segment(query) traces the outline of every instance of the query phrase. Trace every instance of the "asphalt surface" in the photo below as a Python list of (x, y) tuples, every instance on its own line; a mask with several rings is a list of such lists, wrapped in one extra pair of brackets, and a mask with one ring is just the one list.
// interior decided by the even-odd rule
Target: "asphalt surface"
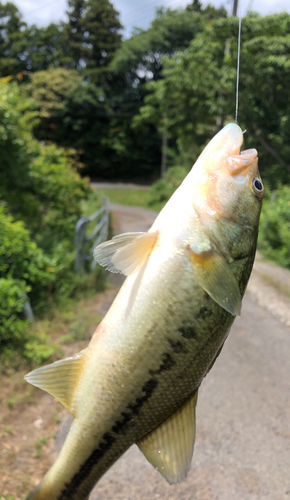
[[(90, 496), (90, 500), (141, 500), (145, 499), (176, 500), (290, 500), (290, 327), (290, 300), (278, 294), (273, 285), (264, 279), (268, 269), (267, 264), (257, 262), (256, 266), (243, 302), (241, 318), (237, 318), (224, 348), (215, 365), (201, 385), (197, 407), (197, 434), (193, 460), (187, 479), (181, 484), (170, 486), (146, 460), (136, 446), (131, 447), (101, 479)], [(112, 205), (116, 228), (119, 232), (148, 230), (156, 214), (142, 209)], [(290, 273), (270, 264), (269, 276), (277, 278), (281, 272), (281, 278), (290, 289)], [(61, 446), (68, 428), (68, 418), (56, 442), (57, 449)], [(284, 305), (280, 311), (281, 300)]]

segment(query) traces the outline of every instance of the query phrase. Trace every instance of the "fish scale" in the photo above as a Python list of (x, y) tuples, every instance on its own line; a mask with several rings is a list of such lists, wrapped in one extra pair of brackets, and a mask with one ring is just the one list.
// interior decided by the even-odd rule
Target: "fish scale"
[[(103, 474), (130, 445), (143, 437), (171, 414), (173, 410), (182, 404), (186, 397), (198, 387), (211, 361), (223, 343), (234, 318), (205, 294), (189, 274), (189, 279), (182, 283), (182, 292), (178, 302), (171, 300), (167, 307), (167, 312), (163, 322), (156, 324), (152, 318), (147, 334), (143, 335), (141, 345), (137, 350), (142, 350), (144, 356), (152, 359), (151, 366), (148, 364), (142, 381), (138, 380), (138, 386), (142, 388), (133, 398), (127, 393), (127, 400), (123, 399), (121, 407), (110, 417), (111, 403), (102, 401), (97, 395), (94, 399), (98, 405), (103, 405), (103, 415), (98, 415), (98, 420), (105, 419), (109, 423), (103, 433), (91, 440), (90, 446), (86, 445), (86, 452), (79, 461), (80, 449), (75, 446), (76, 456), (72, 454), (70, 441), (66, 442), (61, 453), (65, 470), (71, 470), (70, 463), (75, 463), (75, 473), (63, 491), (57, 496), (57, 500), (73, 500), (88, 494), (92, 487)], [(173, 268), (167, 272), (167, 287), (169, 296), (173, 297), (172, 290), (176, 290), (176, 284), (183, 272), (179, 262), (172, 260)], [(154, 318), (152, 307), (143, 308), (141, 317), (136, 315), (130, 328), (134, 331), (150, 315)], [(95, 371), (94, 376), (97, 385), (100, 378), (106, 386), (106, 372), (111, 376), (111, 364), (107, 361), (107, 367), (99, 366), (102, 375)], [(143, 347), (152, 334), (159, 338), (159, 352), (154, 343), (146, 353)], [(158, 286), (154, 287), (156, 299), (162, 293), (162, 279), (158, 279)], [(213, 328), (207, 319), (212, 316), (212, 323), (220, 324), (216, 319), (220, 316), (224, 328), (217, 327)], [(75, 434), (79, 435), (85, 428), (81, 420)], [(111, 336), (122, 336), (121, 332), (114, 329)], [(177, 352), (175, 346), (178, 342), (185, 347)], [(114, 340), (107, 336), (106, 343), (114, 345)], [(142, 338), (136, 332), (131, 342)], [(58, 470), (58, 474), (63, 478), (66, 471)], [(114, 359), (115, 369), (118, 370), (118, 361)], [(169, 275), (174, 279), (169, 287)], [(142, 298), (142, 286), (138, 293)], [(122, 293), (116, 301), (122, 300)], [(128, 358), (126, 365), (131, 366)], [(180, 269), (178, 275), (175, 268)], [(120, 387), (115, 389), (122, 392)], [(131, 287), (129, 281), (126, 286)], [(148, 287), (146, 281), (143, 286)], [(96, 359), (99, 352), (95, 352)], [(95, 427), (94, 420), (91, 425)], [(197, 318), (193, 323), (192, 318)]]
[(252, 179), (258, 175), (256, 153), (254, 149), (241, 159), (239, 155), (242, 133), (238, 125), (228, 125), (208, 145), (183, 183), (157, 218), (148, 233), (129, 233), (100, 245), (95, 252), (96, 260), (114, 272), (119, 271), (127, 274), (127, 278), (110, 309), (96, 331), (87, 349), (74, 357), (37, 370), (27, 375), (27, 380), (57, 396), (75, 416), (67, 439), (56, 462), (36, 489), (28, 498), (32, 500), (84, 500), (102, 475), (133, 443), (137, 443), (146, 457), (169, 482), (178, 482), (186, 476), (191, 460), (195, 434), (195, 409), (198, 388), (220, 352), (235, 317), (240, 311), (241, 302), (252, 268), (255, 252), (259, 214), (261, 206), (261, 193), (254, 190)]

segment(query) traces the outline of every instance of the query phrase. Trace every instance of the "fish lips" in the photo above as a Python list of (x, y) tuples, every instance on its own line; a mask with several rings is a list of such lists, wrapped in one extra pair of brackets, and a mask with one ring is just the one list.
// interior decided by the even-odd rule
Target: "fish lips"
[(227, 168), (230, 175), (234, 176), (241, 175), (246, 176), (250, 169), (258, 174), (258, 154), (256, 149), (249, 149), (241, 152), (240, 154), (227, 157)]

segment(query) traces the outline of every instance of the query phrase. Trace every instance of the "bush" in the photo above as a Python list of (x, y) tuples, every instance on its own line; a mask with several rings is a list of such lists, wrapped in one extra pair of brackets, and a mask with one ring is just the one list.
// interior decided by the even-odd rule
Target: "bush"
[(277, 190), (270, 192), (270, 190), (265, 190), (265, 198), (263, 202), (263, 206), (261, 215), (258, 244), (258, 249), (262, 252), (264, 256), (278, 264), (287, 268), (290, 269), (290, 187), (285, 185), (284, 186), (280, 185)]
[[(30, 170), (30, 176), (33, 182), (32, 205), (37, 206), (34, 214), (28, 214), (25, 216), (26, 224), (31, 230), (34, 238), (41, 247), (45, 249), (51, 249), (61, 241), (68, 239), (73, 243), (74, 228), (77, 221), (81, 215), (81, 201), (87, 197), (92, 192), (87, 179), (83, 181), (73, 167), (73, 163), (68, 151), (58, 147), (54, 144), (46, 145), (34, 141), (31, 145), (32, 160)], [(31, 198), (31, 193), (27, 193), (26, 196)]]
[(51, 303), (60, 301), (72, 295), (78, 286), (84, 286), (74, 274), (74, 227), (81, 214), (81, 201), (87, 198), (91, 192), (88, 181), (81, 179), (75, 167), (74, 150), (66, 150), (53, 144), (46, 144), (36, 141), (32, 132), (35, 121), (32, 101), (22, 96), (17, 85), (2, 79), (0, 83), (0, 259), (1, 298), (0, 323), (1, 327), (0, 348), (5, 347), (5, 356), (13, 352), (13, 348), (27, 358), (44, 359), (55, 349), (46, 338), (35, 338), (29, 334), (26, 321), (23, 316), (24, 293), (28, 294), (34, 313), (43, 312)]
[(30, 332), (30, 321), (23, 319), (23, 311), (24, 305), (27, 299), (26, 293), (31, 289), (24, 281), (15, 279), (10, 278), (0, 278), (0, 364), (3, 371), (12, 362), (14, 367), (20, 359), (25, 358), (36, 366), (45, 361), (59, 350), (57, 345), (52, 342), (44, 332), (34, 336)]
[(2, 78), (0, 82), (0, 199), (5, 201), (10, 212), (14, 217), (25, 221), (25, 225), (31, 230), (33, 239), (37, 239), (38, 244), (45, 248), (58, 240), (72, 236), (74, 225), (80, 215), (80, 200), (88, 196), (90, 189), (87, 181), (81, 179), (74, 166), (73, 155), (75, 150), (65, 150), (53, 144), (44, 144), (35, 140), (32, 131), (36, 123), (35, 114), (33, 110), (34, 104), (32, 100), (22, 96), (17, 85)]
[(29, 232), (24, 226), (23, 221), (14, 221), (13, 217), (6, 214), (3, 206), (0, 206), (0, 232), (1, 236), (0, 243), (0, 278), (10, 278), (20, 283), (25, 283), (26, 288), (31, 292), (30, 296), (33, 302), (37, 302), (42, 294), (42, 291), (52, 285), (55, 280), (55, 269), (52, 265), (52, 260), (31, 240)]
[(157, 181), (153, 184), (150, 190), (150, 198), (148, 204), (153, 205), (157, 203), (166, 203), (184, 179), (188, 172), (184, 167), (174, 166), (176, 167), (170, 167), (167, 171), (164, 178)]
[(23, 336), (24, 336), (28, 325), (28, 321), (20, 318), (23, 311), (24, 304), (26, 300), (25, 294), (29, 291), (29, 288), (25, 282), (25, 281), (18, 280), (11, 278), (0, 278), (0, 350), (2, 353), (5, 348), (7, 353), (16, 349), (21, 345), (23, 345)]

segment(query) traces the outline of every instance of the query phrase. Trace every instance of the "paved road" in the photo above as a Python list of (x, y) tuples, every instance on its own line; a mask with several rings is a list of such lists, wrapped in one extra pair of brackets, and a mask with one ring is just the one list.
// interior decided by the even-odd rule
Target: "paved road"
[[(278, 295), (273, 287), (261, 278), (267, 271), (267, 265), (258, 262), (243, 302), (242, 315), (236, 321), (219, 359), (201, 386), (197, 408), (197, 435), (192, 467), (185, 482), (170, 487), (146, 460), (136, 446), (132, 447), (102, 478), (90, 496), (90, 500), (219, 500), (290, 500), (290, 328), (290, 300)], [(140, 209), (112, 206), (117, 226), (123, 231), (145, 230), (151, 225), (153, 214)], [(280, 268), (270, 266), (269, 275), (279, 276)], [(283, 271), (283, 278), (290, 284), (290, 273)]]

